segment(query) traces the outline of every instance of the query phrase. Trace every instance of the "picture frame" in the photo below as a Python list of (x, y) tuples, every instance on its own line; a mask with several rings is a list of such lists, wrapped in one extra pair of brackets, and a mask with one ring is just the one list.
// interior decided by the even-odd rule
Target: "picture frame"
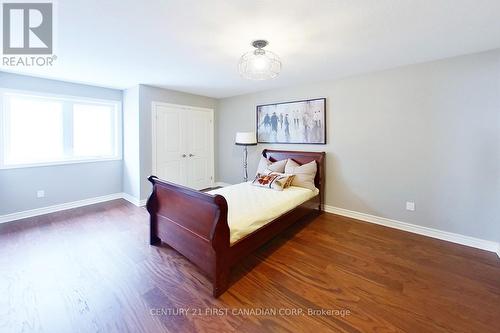
[(289, 144), (326, 144), (326, 98), (317, 98), (313, 99), (258, 105), (256, 107), (256, 130), (258, 143)]

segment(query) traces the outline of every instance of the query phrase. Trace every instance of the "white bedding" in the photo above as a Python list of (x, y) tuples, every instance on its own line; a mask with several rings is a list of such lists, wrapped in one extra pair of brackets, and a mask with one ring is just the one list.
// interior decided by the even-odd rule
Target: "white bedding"
[(219, 194), (225, 197), (228, 204), (228, 222), (230, 230), (230, 243), (232, 244), (238, 240), (254, 231), (306, 201), (314, 197), (319, 193), (318, 188), (314, 191), (304, 188), (292, 186), (282, 191), (278, 191), (266, 188), (254, 186), (249, 183), (242, 183), (233, 185), (210, 191), (209, 194)]

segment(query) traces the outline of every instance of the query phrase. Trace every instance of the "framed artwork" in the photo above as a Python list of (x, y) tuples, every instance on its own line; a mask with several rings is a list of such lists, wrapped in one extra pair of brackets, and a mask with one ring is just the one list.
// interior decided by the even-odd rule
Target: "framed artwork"
[(256, 128), (258, 143), (306, 144), (326, 144), (326, 98), (315, 99), (289, 102), (261, 105), (256, 106), (256, 117), (257, 121)]

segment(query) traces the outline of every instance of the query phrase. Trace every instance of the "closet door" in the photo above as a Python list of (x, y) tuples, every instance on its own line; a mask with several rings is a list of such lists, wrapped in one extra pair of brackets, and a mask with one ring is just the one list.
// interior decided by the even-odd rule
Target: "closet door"
[(214, 138), (213, 129), (213, 110), (153, 102), (153, 173), (160, 178), (174, 183), (197, 189), (203, 189), (213, 186), (214, 158), (213, 142)]
[(213, 184), (212, 174), (213, 160), (213, 112), (194, 110), (190, 110), (187, 120), (188, 136), (187, 144), (188, 150), (188, 161), (187, 170), (188, 186), (198, 189), (210, 188)]
[(165, 106), (158, 103), (155, 107), (156, 119), (155, 133), (156, 139), (156, 152), (154, 151), (153, 163), (154, 163), (153, 171), (159, 178), (182, 185), (188, 186), (187, 169), (188, 160), (186, 152), (187, 132), (186, 123), (187, 113), (182, 108)]

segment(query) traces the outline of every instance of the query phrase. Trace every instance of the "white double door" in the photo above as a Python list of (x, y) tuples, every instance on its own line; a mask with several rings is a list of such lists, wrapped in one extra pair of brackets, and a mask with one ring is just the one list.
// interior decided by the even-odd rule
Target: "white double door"
[(214, 139), (213, 122), (213, 109), (208, 109), (160, 103), (153, 102), (153, 174), (165, 180), (196, 189), (201, 189), (213, 186), (214, 154), (213, 143)]

